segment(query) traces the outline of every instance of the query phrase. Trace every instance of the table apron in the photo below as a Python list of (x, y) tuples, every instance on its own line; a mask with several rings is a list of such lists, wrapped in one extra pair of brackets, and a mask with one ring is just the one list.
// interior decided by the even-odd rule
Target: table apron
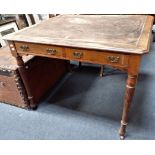
[(117, 52), (101, 51), (84, 49), (72, 48), (66, 47), (62, 47), (50, 45), (38, 44), (31, 43), (15, 42), (15, 44), (16, 52), (20, 54), (18, 55), (31, 55), (47, 57), (54, 58), (69, 60), (73, 60), (78, 61), (91, 63), (105, 65), (109, 65), (115, 67), (121, 68), (123, 69), (128, 68), (130, 54), (126, 54)]

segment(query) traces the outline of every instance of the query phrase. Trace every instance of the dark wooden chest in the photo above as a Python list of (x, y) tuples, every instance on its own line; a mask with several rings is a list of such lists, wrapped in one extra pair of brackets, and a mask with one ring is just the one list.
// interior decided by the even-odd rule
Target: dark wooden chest
[[(34, 99), (34, 102), (36, 103), (36, 107), (38, 103), (40, 98), (64, 75), (67, 70), (66, 68), (67, 64), (65, 60), (59, 60), (42, 57), (38, 57), (26, 56), (28, 57), (24, 57), (25, 67), (28, 74), (28, 78)], [(0, 102), (2, 102), (17, 106), (23, 108), (29, 108), (29, 101), (26, 94), (27, 94), (26, 90), (19, 74), (15, 59), (12, 56), (10, 51), (8, 47), (5, 47), (0, 49)]]

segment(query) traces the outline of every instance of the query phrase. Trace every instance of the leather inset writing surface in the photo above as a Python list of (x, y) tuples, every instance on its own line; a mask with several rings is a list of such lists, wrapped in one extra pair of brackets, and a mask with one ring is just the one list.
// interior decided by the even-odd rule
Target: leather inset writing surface
[[(143, 41), (145, 41), (149, 43), (148, 38), (149, 40), (148, 34), (150, 35), (151, 22), (150, 21), (146, 28), (148, 21), (151, 16), (141, 15), (62, 15), (53, 18), (31, 27), (8, 36), (6, 39), (11, 40), (38, 43), (50, 44), (54, 45), (74, 47), (83, 48), (103, 50), (108, 50), (124, 52), (129, 52), (142, 53), (148, 51), (147, 46), (143, 47), (139, 46), (142, 36), (144, 37)], [(147, 37), (145, 39), (144, 33)]]

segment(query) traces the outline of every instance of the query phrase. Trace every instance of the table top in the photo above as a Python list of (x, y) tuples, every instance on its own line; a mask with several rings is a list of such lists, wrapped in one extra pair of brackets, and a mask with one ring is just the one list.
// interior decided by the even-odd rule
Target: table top
[(30, 27), (8, 35), (4, 37), (4, 39), (14, 41), (21, 41), (25, 42), (46, 44), (62, 46), (81, 48), (88, 49), (102, 50), (127, 53), (142, 54), (146, 53), (149, 51), (151, 36), (153, 20), (153, 16), (141, 15), (60, 15)]

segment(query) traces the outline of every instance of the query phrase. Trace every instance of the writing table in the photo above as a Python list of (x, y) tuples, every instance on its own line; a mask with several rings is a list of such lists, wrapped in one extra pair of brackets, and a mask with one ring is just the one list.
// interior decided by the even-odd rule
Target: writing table
[(73, 60), (98, 64), (104, 65), (108, 65), (121, 70), (127, 72), (128, 76), (127, 78), (125, 95), (123, 111), (120, 128), (119, 130), (120, 138), (124, 140), (127, 125), (128, 121), (128, 114), (131, 103), (134, 93), (136, 83), (139, 71), (141, 59), (142, 55), (148, 53), (150, 47), (152, 26), (153, 22), (153, 17), (145, 15), (60, 15), (53, 18), (42, 22), (33, 26), (19, 31), (19, 32), (11, 34), (5, 37), (6, 40), (8, 40), (10, 48), (12, 55), (16, 58), (20, 73), (28, 93), (27, 93), (30, 103), (30, 107), (33, 107), (33, 97), (29, 88), (29, 83), (26, 77), (26, 70), (22, 58), (23, 55), (30, 55), (47, 57), (60, 59)]

